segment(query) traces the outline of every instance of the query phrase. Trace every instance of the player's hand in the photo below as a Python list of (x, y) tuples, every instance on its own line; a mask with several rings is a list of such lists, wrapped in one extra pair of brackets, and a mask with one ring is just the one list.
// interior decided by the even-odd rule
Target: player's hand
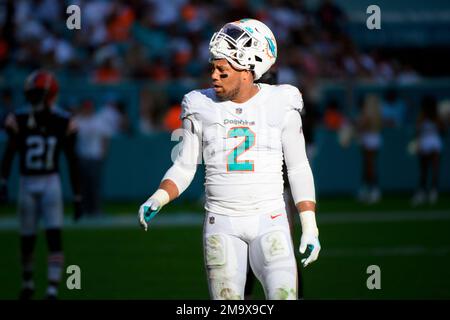
[(79, 196), (75, 196), (73, 202), (73, 207), (74, 213), (73, 218), (75, 222), (79, 220), (82, 217), (83, 213), (82, 202), (82, 198)]
[(6, 181), (2, 180), (0, 182), (0, 203), (6, 203), (8, 199), (8, 186)]
[(306, 257), (301, 260), (303, 267), (305, 267), (311, 263), (317, 260), (319, 253), (319, 252), (321, 248), (319, 240), (317, 236), (313, 234), (309, 233), (304, 233), (301, 237), (300, 245), (299, 250), (301, 254), (305, 254), (306, 252)]
[(158, 213), (161, 208), (160, 202), (158, 200), (150, 198), (144, 203), (140, 206), (139, 213), (138, 215), (140, 224), (144, 229), (147, 232), (148, 224), (153, 217)]

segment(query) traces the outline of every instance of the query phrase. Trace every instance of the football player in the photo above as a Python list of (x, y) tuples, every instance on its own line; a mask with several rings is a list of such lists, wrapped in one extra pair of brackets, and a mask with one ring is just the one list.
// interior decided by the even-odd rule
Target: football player
[(271, 30), (261, 22), (250, 18), (225, 24), (212, 38), (209, 45), (211, 69), (212, 88), (192, 91), (184, 96), (182, 103), (182, 115), (184, 134), (180, 151), (172, 166), (166, 173), (158, 189), (139, 209), (139, 221), (146, 231), (150, 221), (162, 207), (182, 193), (193, 179), (197, 164), (203, 159), (206, 171), (205, 179), (206, 211), (203, 236), (204, 256), (210, 295), (214, 299), (243, 299), (248, 262), (263, 287), (267, 299), (297, 299), (297, 269), (292, 240), (283, 197), (282, 163), (285, 159), (293, 197), (300, 215), (302, 230), (299, 252), (308, 254), (302, 261), (304, 267), (318, 258), (320, 247), (315, 216), (315, 192), (312, 172), (306, 154), (300, 112), (303, 107), (302, 97), (298, 89), (289, 85), (254, 84), (275, 62), (277, 55), (277, 44)]
[(8, 115), (5, 121), (5, 127), (8, 133), (8, 140), (1, 166), (1, 187), (3, 200), (7, 195), (7, 183), (15, 153), (19, 153), (20, 173), (18, 200), (18, 210), (20, 226), (20, 240), (22, 275), (22, 287), (19, 299), (31, 299), (35, 289), (33, 278), (34, 260), (33, 254), (35, 246), (38, 222), (41, 217), (44, 224), (48, 249), (48, 276), (47, 299), (57, 299), (58, 285), (61, 279), (64, 260), (61, 235), (61, 230), (63, 223), (63, 209), (62, 192), (59, 173), (59, 153), (64, 150), (69, 166), (74, 198), (74, 205), (75, 217), (81, 213), (80, 206), (81, 202), (75, 153), (76, 126), (67, 112), (57, 109), (54, 105), (58, 91), (58, 83), (53, 74), (44, 70), (38, 70), (29, 75), (25, 82), (24, 93), (29, 106)]
[[(287, 174), (287, 170), (285, 162), (283, 160), (283, 168), (284, 198), (286, 205), (286, 210), (290, 227), (292, 233), (294, 229), (295, 214), (297, 214), (297, 209), (293, 201), (291, 192), (289, 184), (289, 180)], [(255, 278), (254, 274), (249, 268), (247, 272), (247, 278), (245, 286), (244, 295), (245, 299), (252, 299), (252, 293), (254, 288)], [(264, 83), (273, 85), (277, 84), (277, 79), (278, 75), (275, 70), (270, 70), (263, 75), (254, 83)], [(297, 293), (299, 299), (303, 299), (303, 292), (302, 273), (298, 271), (298, 284)]]

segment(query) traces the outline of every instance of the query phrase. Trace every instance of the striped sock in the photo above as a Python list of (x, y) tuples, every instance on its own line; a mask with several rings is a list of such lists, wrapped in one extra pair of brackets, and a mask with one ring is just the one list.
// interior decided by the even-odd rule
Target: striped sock
[(47, 291), (47, 295), (56, 296), (57, 294), (58, 286), (62, 276), (62, 271), (64, 264), (64, 256), (62, 252), (54, 252), (49, 254), (48, 261), (48, 281), (49, 283)]

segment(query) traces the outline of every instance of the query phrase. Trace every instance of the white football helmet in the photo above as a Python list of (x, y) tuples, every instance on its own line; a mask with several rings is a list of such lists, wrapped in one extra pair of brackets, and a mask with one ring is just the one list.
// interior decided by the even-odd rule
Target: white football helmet
[(242, 70), (251, 70), (254, 74), (254, 80), (258, 80), (275, 63), (277, 55), (277, 46), (275, 38), (270, 29), (263, 23), (254, 19), (244, 19), (225, 24), (221, 29), (212, 36), (209, 46), (210, 57), (210, 61), (224, 58), (237, 69)]

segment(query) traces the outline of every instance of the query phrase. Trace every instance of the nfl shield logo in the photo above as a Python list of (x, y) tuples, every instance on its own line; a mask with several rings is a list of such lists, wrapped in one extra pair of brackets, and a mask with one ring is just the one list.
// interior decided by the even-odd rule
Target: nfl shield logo
[(236, 108), (236, 110), (235, 110), (237, 114), (241, 114), (242, 112), (242, 108)]
[(209, 217), (209, 222), (210, 224), (214, 224), (215, 222), (215, 217), (211, 216), (213, 217)]

